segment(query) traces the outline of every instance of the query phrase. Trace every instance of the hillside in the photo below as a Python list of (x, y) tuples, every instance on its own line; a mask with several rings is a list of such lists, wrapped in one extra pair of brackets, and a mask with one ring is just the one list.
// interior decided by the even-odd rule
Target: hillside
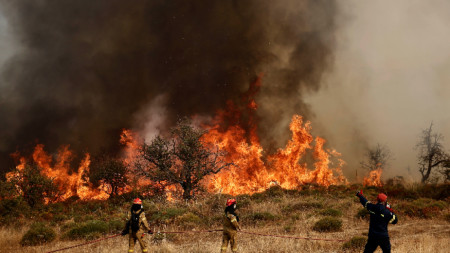
[[(368, 221), (357, 198), (353, 195), (361, 186), (357, 185), (323, 188), (310, 185), (300, 190), (284, 190), (278, 187), (273, 187), (262, 193), (236, 196), (243, 231), (265, 234), (344, 240), (349, 240), (355, 237), (367, 237)], [(83, 202), (73, 200), (32, 209), (28, 208), (19, 201), (5, 200), (1, 201), (2, 227), (0, 231), (0, 248), (2, 252), (45, 252), (83, 243), (90, 240), (116, 234), (122, 230), (124, 219), (129, 208), (129, 200), (135, 197), (130, 194), (114, 200)], [(364, 193), (369, 200), (374, 200), (377, 193), (382, 190), (388, 194), (390, 203), (399, 215), (399, 224), (389, 226), (393, 252), (445, 252), (450, 246), (450, 225), (449, 184), (436, 186), (392, 186), (381, 189), (373, 188), (364, 189)], [(144, 207), (148, 220), (152, 222), (153, 231), (192, 231), (220, 229), (224, 204), (229, 195), (207, 194), (190, 202), (176, 201), (169, 202), (160, 198), (144, 198)], [(355, 244), (345, 247), (344, 242), (307, 240), (271, 237), (240, 233), (238, 237), (238, 252), (362, 252)], [(156, 233), (148, 237), (151, 252), (218, 252), (221, 244), (221, 232), (206, 233), (160, 234)], [(114, 238), (60, 252), (126, 252), (128, 248), (128, 236)], [(52, 228), (55, 232), (55, 239), (39, 246), (21, 246), (22, 237), (32, 226)], [(317, 227), (316, 222), (328, 216), (328, 222), (321, 228)], [(40, 244), (45, 236), (38, 234), (36, 241)], [(135, 252), (141, 252), (138, 245)]]

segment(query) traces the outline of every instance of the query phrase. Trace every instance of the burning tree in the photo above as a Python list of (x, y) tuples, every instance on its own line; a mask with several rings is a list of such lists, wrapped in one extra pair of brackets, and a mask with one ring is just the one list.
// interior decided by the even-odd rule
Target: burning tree
[(93, 182), (96, 187), (103, 185), (103, 188), (109, 196), (116, 196), (120, 194), (127, 185), (128, 180), (127, 175), (128, 169), (126, 165), (121, 161), (113, 158), (108, 157), (105, 155), (100, 155), (93, 160), (91, 164), (92, 168), (89, 174), (89, 178), (91, 182)]
[(364, 178), (364, 185), (377, 186), (382, 186), (381, 179), (381, 174), (384, 169), (388, 166), (389, 162), (392, 158), (392, 154), (389, 148), (386, 146), (378, 143), (375, 147), (367, 148), (365, 155), (365, 160), (360, 163), (361, 167), (369, 171), (369, 176)]
[[(450, 155), (444, 151), (444, 148), (442, 142), (444, 138), (442, 134), (438, 133), (434, 133), (432, 128), (433, 124), (431, 123), (429, 128), (422, 130), (422, 134), (416, 146), (419, 152), (417, 156), (419, 168), (419, 173), (420, 171), (422, 177), (421, 182), (424, 183), (431, 180), (430, 176), (431, 176), (434, 171), (441, 174), (445, 177), (444, 180), (449, 180)], [(436, 181), (440, 178), (437, 177), (433, 179)]]
[(41, 205), (45, 203), (56, 201), (60, 197), (62, 193), (59, 191), (58, 186), (54, 183), (53, 179), (46, 176), (42, 174), (39, 167), (35, 163), (30, 165), (26, 165), (23, 169), (14, 169), (9, 175), (9, 182), (13, 184), (18, 195), (22, 197), (28, 204), (29, 206), (33, 207), (37, 205)]
[(201, 141), (205, 131), (194, 128), (189, 120), (185, 119), (180, 121), (172, 130), (172, 139), (166, 139), (161, 136), (157, 136), (150, 144), (144, 144), (142, 148), (142, 156), (149, 164), (148, 168), (143, 168), (141, 172), (154, 182), (162, 182), (167, 184), (178, 185), (183, 189), (183, 199), (191, 199), (195, 193), (201, 189), (201, 181), (208, 175), (216, 174), (222, 170), (233, 164), (225, 162), (225, 154), (216, 147), (212, 147)]

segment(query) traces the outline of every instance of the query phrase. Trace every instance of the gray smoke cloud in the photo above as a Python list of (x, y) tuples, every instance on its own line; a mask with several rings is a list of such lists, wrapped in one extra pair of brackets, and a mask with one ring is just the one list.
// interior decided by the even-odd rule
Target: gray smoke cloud
[[(338, 8), (336, 46), (331, 72), (326, 73), (319, 92), (312, 94), (306, 98), (316, 116), (313, 122), (313, 130), (323, 133), (338, 151), (342, 152), (344, 158), (348, 163), (346, 175), (354, 179), (365, 149), (374, 146), (378, 143), (388, 146), (391, 150), (395, 159), (391, 161), (389, 169), (384, 172), (384, 178), (400, 175), (408, 179), (419, 179), (415, 147), (422, 129), (429, 127), (430, 123), (434, 121), (434, 129), (445, 136), (444, 145), (450, 151), (450, 29), (450, 2), (444, 0), (422, 1), (417, 0), (387, 1), (363, 1), (353, 0), (340, 2)], [(359, 168), (359, 177), (363, 173)]]
[(0, 168), (4, 171), (11, 168), (9, 154), (15, 150), (28, 151), (38, 142), (45, 144), (48, 150), (53, 151), (63, 144), (68, 144), (77, 152), (96, 152), (101, 149), (117, 152), (120, 129), (130, 128), (153, 133), (172, 125), (177, 117), (193, 115), (212, 115), (230, 99), (236, 99), (259, 73), (264, 73), (263, 86), (258, 99), (261, 105), (259, 112), (261, 134), (267, 145), (278, 145), (277, 140), (289, 137), (287, 126), (293, 113), (300, 113), (310, 118), (312, 114), (303, 100), (304, 95), (319, 90), (321, 77), (333, 56), (336, 8), (334, 1), (303, 0), (272, 1), (268, 0), (226, 1), (176, 1), (154, 0), (136, 1), (106, 0), (14, 1), (0, 0), (1, 10), (14, 39), (14, 54), (4, 63), (1, 74), (0, 97)]

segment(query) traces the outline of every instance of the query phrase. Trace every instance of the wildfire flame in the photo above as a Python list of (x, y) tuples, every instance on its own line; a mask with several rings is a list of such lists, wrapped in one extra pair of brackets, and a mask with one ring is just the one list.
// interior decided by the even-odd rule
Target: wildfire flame
[[(263, 150), (257, 134), (254, 114), (257, 108), (256, 102), (253, 98), (261, 85), (261, 81), (259, 77), (245, 95), (247, 103), (246, 109), (248, 120), (246, 124), (248, 131), (236, 122), (243, 123), (238, 118), (244, 113), (233, 103), (228, 101), (228, 108), (224, 111), (219, 111), (208, 131), (203, 138), (207, 142), (215, 144), (227, 152), (227, 162), (232, 162), (235, 166), (210, 178), (206, 184), (208, 189), (213, 192), (221, 192), (233, 195), (260, 192), (275, 184), (287, 189), (294, 189), (306, 184), (316, 184), (327, 187), (333, 184), (348, 183), (342, 173), (341, 168), (344, 164), (343, 159), (338, 159), (338, 166), (330, 169), (331, 162), (329, 157), (340, 157), (339, 153), (333, 150), (324, 150), (323, 146), (326, 141), (319, 137), (313, 138), (310, 132), (311, 128), (310, 122), (303, 123), (303, 118), (298, 115), (293, 115), (290, 127), (293, 136), (284, 149), (280, 149), (274, 154), (263, 158)], [(314, 139), (313, 157), (315, 161), (313, 170), (308, 169), (308, 165), (300, 162), (308, 149), (312, 149)], [(236, 123), (228, 126), (226, 130), (222, 130), (226, 122)]]
[[(238, 105), (231, 101), (227, 102), (226, 110), (219, 110), (212, 121), (201, 126), (208, 130), (201, 140), (226, 152), (226, 161), (235, 164), (231, 168), (222, 171), (215, 175), (207, 177), (204, 182), (207, 189), (211, 192), (221, 192), (234, 195), (241, 194), (250, 194), (263, 191), (274, 185), (278, 185), (286, 189), (296, 189), (306, 184), (315, 184), (327, 187), (331, 185), (348, 183), (341, 170), (345, 163), (338, 152), (324, 148), (325, 140), (319, 137), (313, 137), (311, 133), (311, 123), (298, 115), (293, 116), (289, 127), (292, 134), (291, 138), (283, 149), (279, 149), (273, 154), (266, 155), (258, 137), (255, 113), (258, 107), (254, 97), (258, 92), (261, 86), (260, 76), (243, 96), (243, 106)], [(43, 145), (39, 144), (35, 147), (32, 157), (33, 162), (40, 168), (43, 174), (53, 179), (63, 193), (57, 200), (63, 201), (73, 196), (78, 196), (81, 200), (98, 199), (108, 199), (107, 185), (102, 184), (96, 188), (83, 177), (89, 173), (90, 155), (86, 153), (77, 170), (69, 170), (73, 155), (68, 146), (62, 146), (57, 153), (54, 160), (44, 149)], [(155, 184), (148, 179), (136, 178), (136, 167), (142, 142), (138, 141), (138, 136), (130, 130), (123, 130), (119, 141), (125, 146), (122, 160), (129, 169), (127, 176), (132, 179), (130, 184), (121, 193), (128, 192), (133, 188)], [(9, 180), (24, 169), (27, 162), (24, 157), (20, 157), (16, 172), (10, 172), (5, 176)], [(174, 186), (167, 186), (166, 195), (168, 199), (173, 199), (173, 193), (178, 189)], [(307, 164), (303, 159), (312, 153), (313, 164)], [(373, 171), (370, 178), (378, 179), (378, 183), (381, 172)]]
[(383, 186), (383, 184), (381, 180), (382, 169), (380, 168), (378, 168), (378, 169), (370, 171), (369, 175), (363, 179), (363, 185), (366, 186), (374, 186), (379, 187)]

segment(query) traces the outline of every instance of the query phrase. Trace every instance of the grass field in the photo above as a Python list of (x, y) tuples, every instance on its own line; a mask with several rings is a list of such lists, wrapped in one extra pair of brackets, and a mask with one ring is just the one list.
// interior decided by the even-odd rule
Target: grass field
[[(280, 189), (272, 189), (260, 194), (237, 196), (240, 217), (243, 230), (258, 233), (306, 237), (351, 240), (354, 236), (367, 237), (368, 220), (362, 216), (362, 207), (353, 193), (353, 189), (344, 189), (309, 191), (287, 191)], [(86, 242), (88, 240), (114, 234), (120, 231), (121, 224), (129, 206), (127, 202), (113, 204), (103, 203), (91, 204), (76, 202), (66, 206), (50, 207), (39, 217), (20, 218), (16, 221), (0, 228), (0, 252), (45, 252)], [(399, 223), (389, 227), (393, 252), (448, 252), (450, 244), (449, 199), (439, 200), (419, 197), (415, 198), (390, 197), (390, 202), (399, 215)], [(144, 205), (148, 219), (152, 222), (154, 231), (186, 231), (212, 229), (221, 229), (221, 221), (226, 195), (209, 195), (191, 202), (164, 202), (145, 200)], [(315, 241), (259, 236), (241, 233), (238, 236), (238, 252), (362, 252), (361, 248), (354, 247), (343, 249), (344, 242), (326, 241)], [(147, 237), (150, 252), (220, 252), (221, 240), (221, 232), (203, 233), (173, 234), (168, 235), (156, 234)], [(48, 243), (36, 246), (21, 246), (20, 242), (32, 222), (39, 220), (56, 231), (56, 239)], [(118, 237), (61, 252), (128, 252), (128, 237)], [(339, 220), (343, 223), (336, 231), (326, 232), (319, 232), (313, 229), (316, 222), (325, 217)], [(101, 224), (109, 224), (109, 229), (85, 229), (77, 236), (83, 239), (71, 238), (69, 231), (97, 220)], [(366, 196), (370, 199), (374, 199), (378, 189), (367, 189)], [(135, 252), (140, 252), (140, 247), (136, 246)], [(56, 214), (53, 209), (61, 211)]]

